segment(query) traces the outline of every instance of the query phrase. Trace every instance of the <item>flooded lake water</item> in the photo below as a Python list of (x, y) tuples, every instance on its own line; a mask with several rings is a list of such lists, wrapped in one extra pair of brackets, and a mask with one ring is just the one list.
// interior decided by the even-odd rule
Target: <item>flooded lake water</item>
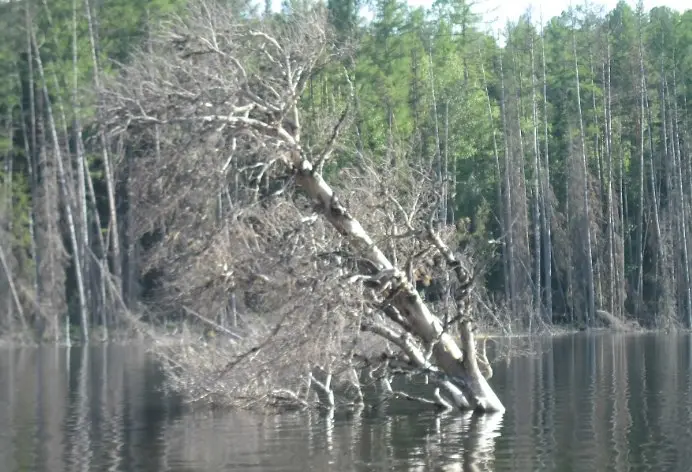
[(504, 359), (494, 365), (492, 384), (508, 410), (504, 415), (481, 417), (456, 413), (438, 415), (425, 409), (392, 405), (348, 413), (297, 413), (278, 415), (261, 415), (244, 412), (189, 411), (176, 399), (161, 392), (161, 374), (140, 345), (110, 345), (85, 348), (0, 349), (0, 472), (118, 471), (163, 471), (180, 472), (213, 471), (543, 471), (691, 471), (692, 467), (692, 341), (691, 335), (649, 334), (644, 335), (580, 334), (532, 341), (531, 354)]

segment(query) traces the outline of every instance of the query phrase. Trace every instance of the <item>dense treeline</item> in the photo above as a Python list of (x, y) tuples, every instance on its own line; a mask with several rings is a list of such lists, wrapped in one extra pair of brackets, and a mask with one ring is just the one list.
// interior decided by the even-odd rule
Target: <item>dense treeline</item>
[[(300, 103), (306, 117), (305, 140), (330, 116), (337, 116), (352, 94), (343, 67), (353, 72), (353, 124), (345, 131), (328, 172), (334, 172), (360, 155), (371, 155), (395, 167), (402, 158), (435, 167), (441, 219), (456, 225), (473, 244), (483, 268), (486, 292), (514, 329), (532, 329), (554, 323), (593, 325), (602, 312), (654, 326), (692, 325), (691, 257), (692, 167), (688, 102), (692, 97), (692, 10), (682, 13), (659, 7), (648, 12), (622, 2), (606, 15), (582, 6), (543, 23), (528, 14), (506, 28), (500, 41), (482, 30), (469, 2), (438, 0), (430, 10), (412, 9), (399, 0), (374, 1), (372, 21), (362, 22), (359, 13), (364, 6), (356, 0), (329, 0), (326, 6), (341, 50), (349, 50), (313, 76)], [(70, 0), (0, 2), (0, 154), (3, 160), (0, 211), (0, 291), (6, 308), (0, 322), (0, 332), (58, 340), (70, 324), (85, 338), (124, 326), (122, 312), (143, 300), (156, 302), (157, 273), (141, 263), (161, 234), (137, 232), (132, 195), (137, 156), (156, 149), (136, 149), (106, 130), (98, 91), (130, 58), (133, 50), (146, 50), (150, 31), (175, 12), (185, 13), (185, 0), (116, 1)], [(280, 13), (256, 12), (252, 7), (234, 2), (246, 15), (243, 21), (275, 21), (311, 5), (296, 1), (284, 3)]]

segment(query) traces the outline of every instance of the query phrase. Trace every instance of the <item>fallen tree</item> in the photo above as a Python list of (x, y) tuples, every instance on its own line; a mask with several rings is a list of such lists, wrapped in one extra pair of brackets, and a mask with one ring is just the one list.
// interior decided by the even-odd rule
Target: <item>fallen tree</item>
[[(349, 130), (353, 90), (348, 70), (344, 70), (344, 109), (338, 114), (306, 118), (300, 101), (310, 80), (328, 67), (335, 68), (345, 56), (333, 47), (323, 8), (281, 19), (244, 19), (232, 8), (198, 0), (184, 18), (174, 18), (116, 79), (100, 90), (100, 117), (110, 139), (119, 145), (135, 215), (132, 236), (148, 240), (142, 271), (150, 276), (152, 306), (165, 313), (180, 310), (208, 325), (220, 326), (218, 340), (161, 347), (158, 352), (167, 363), (172, 384), (189, 397), (249, 406), (262, 402), (307, 406), (313, 403), (334, 406), (338, 397), (362, 404), (366, 379), (377, 380), (386, 392), (396, 395), (389, 380), (395, 371), (430, 376), (456, 408), (498, 413), (505, 409), (483, 375), (485, 356), (477, 356), (472, 319), (473, 275), (450, 245), (455, 230), (430, 219), (436, 212), (434, 181), (409, 163), (391, 166), (359, 154), (356, 164), (341, 168), (339, 193), (324, 179), (324, 169), (338, 153), (341, 135)], [(427, 256), (437, 257), (439, 270), (453, 272), (455, 279), (442, 319), (433, 313), (415, 288), (414, 268)], [(219, 321), (219, 312), (228, 314), (230, 305), (233, 322)], [(243, 316), (238, 319), (238, 296), (243, 293)], [(447, 406), (437, 390), (432, 405)], [(325, 221), (339, 233), (326, 231)], [(415, 397), (398, 391), (399, 397)]]

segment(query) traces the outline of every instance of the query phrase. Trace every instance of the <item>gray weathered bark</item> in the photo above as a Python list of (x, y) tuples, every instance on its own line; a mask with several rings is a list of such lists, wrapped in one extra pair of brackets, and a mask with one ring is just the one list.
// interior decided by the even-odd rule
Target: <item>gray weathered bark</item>
[(581, 98), (581, 89), (579, 79), (579, 70), (575, 36), (573, 31), (573, 48), (576, 80), (577, 104), (579, 118), (580, 132), (581, 166), (584, 178), (582, 195), (584, 215), (583, 231), (586, 239), (585, 243), (587, 272), (587, 286), (588, 314), (587, 323), (592, 322), (595, 318), (595, 299), (594, 274), (592, 252), (592, 241), (590, 227), (590, 219), (588, 181), (589, 177), (586, 154), (585, 141), (585, 135), (582, 115)]
[[(546, 299), (545, 303), (546, 313), (546, 322), (552, 322), (552, 312), (553, 308), (552, 293), (552, 232), (551, 228), (552, 222), (552, 194), (550, 180), (550, 170), (549, 147), (547, 100), (547, 85), (545, 51), (545, 38), (542, 26), (541, 28), (541, 51), (542, 59), (543, 107), (544, 157), (544, 165), (542, 183), (542, 202), (543, 210), (541, 214), (543, 218), (543, 225), (544, 237), (543, 237), (545, 256), (543, 261), (544, 265), (544, 279)], [(541, 26), (543, 23), (541, 16)]]
[(462, 333), (464, 340), (463, 348), (459, 348), (453, 338), (445, 332), (439, 319), (431, 313), (403, 272), (395, 268), (373, 241), (359, 223), (338, 200), (334, 192), (319, 173), (315, 172), (312, 163), (296, 151), (292, 153), (292, 163), (297, 170), (297, 182), (320, 206), (321, 211), (327, 220), (360, 251), (363, 257), (375, 263), (380, 271), (379, 280), (391, 284), (390, 302), (411, 324), (415, 333), (426, 343), (433, 346), (432, 353), (437, 363), (464, 395), (472, 409), (487, 412), (503, 412), (504, 407), (482, 374), (477, 363), (473, 333), (469, 321), (462, 324)]
[[(115, 187), (114, 176), (110, 156), (108, 150), (108, 141), (104, 132), (100, 129), (99, 134), (107, 191), (112, 240), (112, 256), (113, 266), (112, 270), (115, 277), (116, 288), (121, 291), (121, 270), (120, 237), (115, 196)], [(100, 89), (100, 73), (96, 53), (96, 46), (92, 15), (89, 0), (85, 0), (85, 6), (89, 31), (89, 36), (91, 48), (92, 61), (94, 69), (93, 77), (96, 88)], [(123, 295), (118, 292), (118, 296)]]
[(89, 340), (89, 326), (87, 316), (85, 294), (81, 268), (79, 247), (71, 203), (72, 201), (70, 191), (66, 179), (66, 174), (62, 159), (62, 155), (54, 118), (53, 116), (50, 97), (46, 83), (43, 65), (35, 35), (35, 31), (32, 29), (31, 34), (35, 52), (35, 57), (41, 79), (43, 83), (43, 91), (46, 102), (47, 114), (54, 148), (53, 150), (58, 167), (60, 188), (63, 194), (64, 207), (67, 218), (67, 223), (73, 250), (73, 257), (75, 269), (79, 308), (78, 309), (80, 317), (82, 330), (81, 334), (84, 341)]

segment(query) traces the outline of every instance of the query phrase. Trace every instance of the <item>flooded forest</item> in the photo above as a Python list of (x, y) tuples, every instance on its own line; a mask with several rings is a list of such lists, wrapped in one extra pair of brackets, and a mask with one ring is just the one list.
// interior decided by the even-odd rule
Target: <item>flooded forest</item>
[[(440, 409), (505, 410), (489, 383), (494, 373), (485, 350), (490, 336), (607, 327), (619, 330), (692, 328), (692, 143), (692, 12), (619, 3), (608, 11), (587, 2), (548, 19), (531, 10), (498, 30), (489, 29), (480, 4), (458, 0), (437, 0), (428, 8), (414, 8), (400, 0), (284, 0), (279, 9), (243, 0), (0, 0), (0, 304), (0, 339), (20, 343), (83, 343), (145, 336), (154, 347), (172, 387), (192, 400), (246, 407), (361, 404), (370, 387)], [(430, 391), (407, 393), (396, 382), (400, 372), (423, 376)]]

